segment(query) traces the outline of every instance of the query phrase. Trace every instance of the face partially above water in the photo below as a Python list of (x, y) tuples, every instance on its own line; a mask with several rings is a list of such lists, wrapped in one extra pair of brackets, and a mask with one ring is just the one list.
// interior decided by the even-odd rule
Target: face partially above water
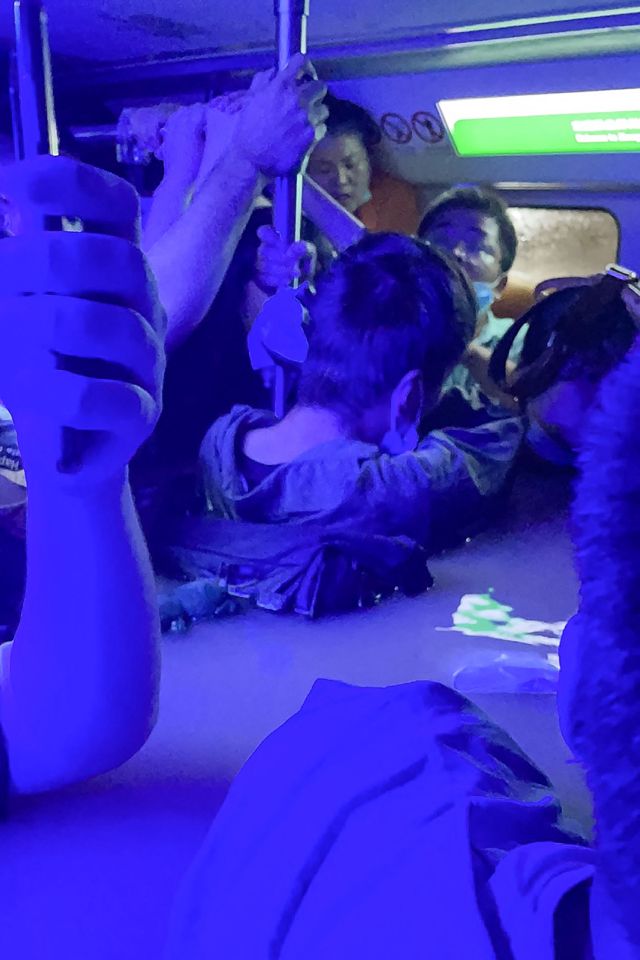
[(346, 133), (334, 136), (328, 135), (316, 146), (309, 160), (308, 173), (314, 180), (350, 213), (354, 213), (370, 199), (371, 166), (366, 148), (360, 137), (355, 134)]
[(477, 211), (461, 208), (445, 209), (430, 226), (424, 238), (453, 256), (474, 283), (498, 284), (503, 276), (502, 263), (502, 252), (499, 227), (496, 220)]

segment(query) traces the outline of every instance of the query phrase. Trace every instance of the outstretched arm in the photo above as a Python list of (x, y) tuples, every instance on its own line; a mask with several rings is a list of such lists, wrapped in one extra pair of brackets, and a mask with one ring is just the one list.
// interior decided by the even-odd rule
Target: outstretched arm
[[(3, 188), (20, 203), (26, 233), (0, 243), (0, 271), (4, 281), (0, 312), (4, 345), (0, 365), (3, 396), (15, 419), (28, 482), (26, 593), (21, 621), (13, 643), (2, 649), (0, 717), (7, 745), (14, 789), (24, 792), (42, 791), (103, 772), (125, 761), (146, 741), (155, 719), (159, 672), (159, 627), (151, 566), (134, 508), (127, 477), (127, 463), (152, 430), (158, 416), (164, 366), (163, 323), (150, 274), (138, 246), (138, 197), (129, 185), (112, 176), (65, 159), (45, 157), (2, 173)], [(81, 218), (95, 233), (46, 233), (37, 228), (45, 215)], [(75, 469), (62, 473), (57, 466), (62, 428), (71, 428), (80, 445)]]
[(251, 213), (265, 182), (259, 171), (251, 161), (229, 150), (218, 161), (193, 201), (166, 232), (147, 251), (147, 257), (157, 279), (160, 297), (168, 318), (166, 348), (171, 351), (187, 339), (205, 317), (219, 290)]
[(168, 314), (167, 348), (171, 350), (185, 340), (204, 318), (220, 288), (237, 245), (258, 197), (271, 177), (287, 174), (298, 167), (316, 139), (324, 135), (327, 112), (321, 102), (327, 90), (318, 80), (299, 84), (298, 79), (307, 66), (303, 57), (295, 57), (283, 73), (257, 75), (250, 91), (241, 101), (234, 101), (234, 124), (227, 150), (214, 149), (216, 134), (214, 105), (208, 112), (207, 139), (200, 172), (194, 186), (193, 200), (175, 223), (146, 250), (157, 279), (161, 300)]
[(167, 121), (162, 132), (162, 144), (155, 152), (164, 165), (164, 177), (154, 195), (143, 229), (142, 245), (144, 250), (149, 250), (179, 219), (185, 212), (192, 197), (193, 188), (201, 166), (204, 152), (206, 123), (205, 108), (202, 103), (189, 106), (179, 107)]

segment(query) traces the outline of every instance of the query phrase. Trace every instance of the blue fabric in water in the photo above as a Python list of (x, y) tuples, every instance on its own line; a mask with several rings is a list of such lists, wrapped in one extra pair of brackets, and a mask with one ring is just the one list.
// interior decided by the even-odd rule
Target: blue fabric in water
[(468, 700), (438, 683), (417, 682), (389, 688), (359, 688), (323, 679), (315, 684), (302, 709), (262, 743), (235, 780), (178, 902), (169, 954), (172, 960), (229, 957), (257, 960), (373, 960), (437, 958), (441, 960), (509, 960), (523, 953), (512, 953), (492, 891), (492, 878), (513, 854), (518, 855), (527, 844), (558, 844), (579, 862), (587, 845), (566, 827), (550, 783), (510, 738)]

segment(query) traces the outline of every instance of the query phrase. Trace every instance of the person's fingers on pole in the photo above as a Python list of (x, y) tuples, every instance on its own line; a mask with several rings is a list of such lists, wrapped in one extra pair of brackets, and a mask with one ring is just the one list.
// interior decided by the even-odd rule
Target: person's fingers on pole
[(269, 225), (264, 225), (257, 229), (257, 235), (261, 242), (266, 245), (276, 245), (280, 240), (279, 235), (273, 226)]
[(318, 81), (318, 75), (314, 65), (309, 59), (306, 59), (302, 68), (298, 75), (298, 83), (305, 83), (308, 81)]
[(277, 72), (274, 68), (256, 72), (252, 80), (250, 87), (250, 93), (262, 92), (277, 76)]
[(323, 99), (327, 96), (328, 90), (327, 85), (321, 81), (310, 81), (298, 87), (298, 99), (301, 106), (309, 110), (322, 103)]
[(299, 52), (293, 55), (284, 69), (280, 71), (278, 75), (283, 85), (297, 85), (300, 78), (304, 76), (307, 72), (311, 73), (314, 69), (307, 55)]

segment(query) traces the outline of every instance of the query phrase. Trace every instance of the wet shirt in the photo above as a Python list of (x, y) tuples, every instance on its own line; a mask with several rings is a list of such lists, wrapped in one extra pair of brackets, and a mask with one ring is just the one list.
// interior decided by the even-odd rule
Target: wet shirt
[[(198, 960), (215, 956), (250, 957), (254, 960), (350, 960), (354, 958), (420, 960), (429, 955), (444, 960), (582, 960), (556, 950), (555, 921), (557, 909), (567, 893), (585, 887), (594, 873), (594, 853), (563, 819), (561, 808), (549, 781), (500, 728), (463, 696), (437, 683), (417, 682), (389, 688), (361, 688), (322, 679), (315, 684), (301, 710), (261, 744), (235, 780), (177, 902), (169, 959)], [(583, 934), (584, 914), (578, 911), (564, 922), (577, 924), (565, 940), (577, 943)]]
[[(454, 369), (444, 385), (443, 394), (453, 391), (458, 391), (473, 410), (489, 409), (497, 415), (505, 415), (504, 410), (487, 398), (479, 384), (464, 364), (458, 364)], [(493, 350), (512, 325), (514, 320), (496, 317), (489, 311), (487, 322), (483, 329), (474, 342), (483, 347)], [(519, 361), (523, 343), (528, 329), (524, 327), (517, 336), (509, 355), (509, 360), (515, 363)]]
[(481, 522), (493, 498), (501, 492), (521, 443), (523, 430), (520, 419), (505, 420), (470, 430), (459, 429), (434, 432), (424, 439), (416, 451), (390, 457), (375, 445), (343, 439), (319, 445), (291, 462), (275, 467), (257, 484), (247, 482), (243, 449), (244, 437), (249, 430), (274, 424), (273, 414), (238, 406), (228, 415), (220, 419), (207, 434), (201, 450), (201, 472), (209, 510), (216, 516), (262, 524), (316, 524), (339, 525), (373, 535), (409, 538), (424, 547), (430, 547), (455, 526), (461, 530), (467, 525)]

